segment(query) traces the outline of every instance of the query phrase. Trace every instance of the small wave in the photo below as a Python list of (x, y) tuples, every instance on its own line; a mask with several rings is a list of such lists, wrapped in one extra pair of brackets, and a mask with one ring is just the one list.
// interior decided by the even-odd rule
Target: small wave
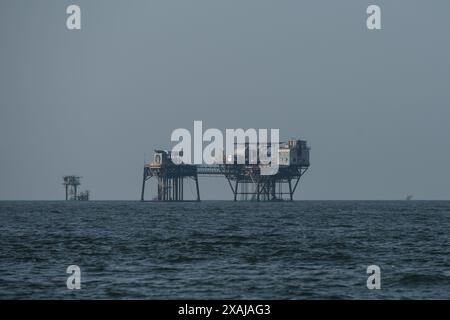
[(425, 274), (411, 273), (413, 274), (408, 274), (404, 275), (399, 279), (399, 283), (403, 285), (437, 285), (450, 284), (450, 277), (446, 276), (442, 274), (434, 274), (436, 275)]

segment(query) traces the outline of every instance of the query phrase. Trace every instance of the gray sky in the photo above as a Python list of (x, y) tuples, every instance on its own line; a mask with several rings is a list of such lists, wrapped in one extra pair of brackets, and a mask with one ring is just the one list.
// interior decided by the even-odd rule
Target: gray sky
[[(93, 1), (35, 1), (1, 0), (0, 8), (0, 199), (64, 199), (61, 176), (74, 173), (84, 176), (82, 188), (90, 188), (94, 199), (139, 199), (144, 154), (150, 156), (154, 148), (170, 148), (170, 134), (174, 128), (193, 129), (193, 120), (202, 120), (207, 128), (279, 128), (282, 139), (301, 137), (311, 144), (311, 167), (301, 184), (295, 199), (400, 199), (411, 193), (418, 199), (450, 199), (450, 18), (450, 0), (422, 1), (405, 0), (391, 1), (321, 1), (230, 0), (128, 1), (97, 0)], [(225, 179), (202, 178), (200, 187), (203, 199), (232, 199)], [(82, 11), (82, 31), (67, 31), (65, 9), (70, 4), (79, 4)], [(369, 4), (379, 4), (382, 9), (382, 31), (366, 30), (366, 9)]]

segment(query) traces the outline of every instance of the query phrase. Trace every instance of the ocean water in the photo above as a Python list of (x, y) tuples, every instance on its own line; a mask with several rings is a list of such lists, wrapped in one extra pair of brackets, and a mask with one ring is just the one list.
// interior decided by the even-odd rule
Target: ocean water
[[(283, 299), (450, 299), (450, 201), (314, 201), (269, 203), (210, 201), (197, 203), (85, 202), (5, 202), (0, 202), (0, 299)], [(81, 270), (81, 290), (68, 290), (66, 286), (67, 275), (66, 270), (69, 265), (78, 265)], [(369, 290), (366, 285), (368, 265), (378, 265), (381, 269), (381, 290)]]

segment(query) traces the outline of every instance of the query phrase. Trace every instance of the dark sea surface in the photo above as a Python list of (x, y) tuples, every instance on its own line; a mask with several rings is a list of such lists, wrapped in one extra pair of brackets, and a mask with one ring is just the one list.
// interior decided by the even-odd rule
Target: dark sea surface
[[(427, 298), (450, 299), (450, 201), (315, 201), (270, 203), (209, 201), (198, 203), (84, 202), (12, 202), (2, 201), (0, 207), (0, 299), (16, 298), (21, 299), (106, 299), (166, 299), (170, 298), (219, 299), (382, 299)], [(367, 290), (367, 267), (374, 264), (381, 268), (381, 290)], [(81, 268), (81, 290), (68, 290), (66, 268), (74, 264)]]

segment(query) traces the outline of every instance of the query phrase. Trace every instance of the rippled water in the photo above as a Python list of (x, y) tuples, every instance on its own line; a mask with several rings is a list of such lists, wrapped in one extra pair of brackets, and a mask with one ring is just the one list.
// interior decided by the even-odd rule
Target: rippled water
[[(411, 201), (388, 202), (316, 201), (271, 203), (206, 201), (199, 203), (84, 202), (0, 202), (0, 298), (86, 298), (103, 299), (153, 298), (258, 299), (353, 298), (373, 299), (386, 298), (450, 298), (450, 202), (434, 202)], [(373, 263), (381, 267), (381, 290), (368, 290), (366, 268)], [(81, 290), (68, 290), (66, 268), (73, 264), (81, 267)]]

